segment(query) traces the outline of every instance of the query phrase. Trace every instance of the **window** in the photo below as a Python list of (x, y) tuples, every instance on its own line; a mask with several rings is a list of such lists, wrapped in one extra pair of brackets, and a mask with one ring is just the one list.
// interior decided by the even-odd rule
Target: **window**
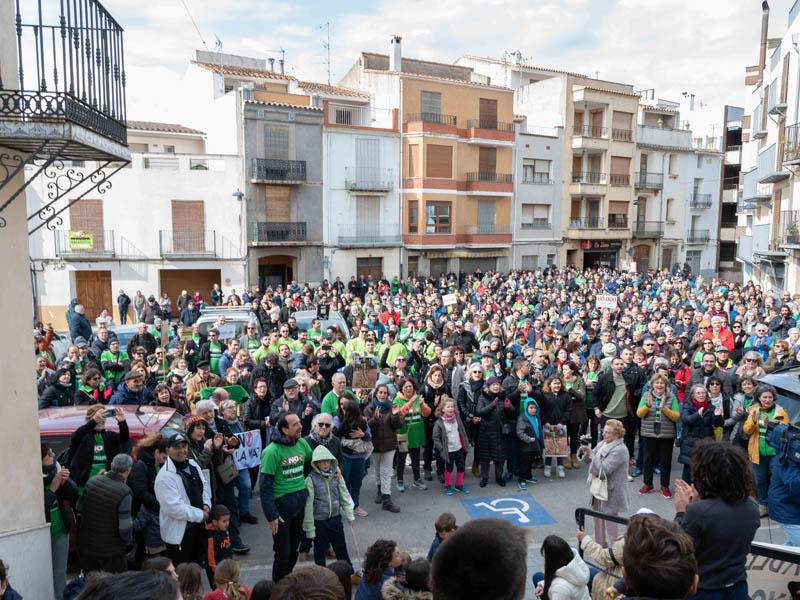
[(288, 126), (282, 125), (270, 124), (265, 127), (265, 135), (264, 158), (269, 159), (280, 159), (284, 160), (288, 159), (289, 149), (289, 137)]
[(171, 200), (172, 222), (172, 251), (178, 253), (202, 252), (205, 248), (204, 225), (204, 201)]
[(451, 233), (451, 216), (450, 218), (451, 203), (447, 202), (428, 202), (426, 206), (426, 233)]
[(128, 143), (129, 150), (133, 153), (144, 153), (148, 151), (148, 143)]
[(548, 266), (550, 266), (554, 265), (556, 261), (555, 260), (556, 255), (554, 254), (548, 254), (547, 257), (546, 261)]
[(429, 144), (425, 146), (426, 156), (426, 176), (430, 178), (452, 178), (452, 166), (453, 150), (452, 146)]
[(692, 273), (696, 274), (700, 272), (701, 251), (697, 250), (688, 250), (686, 253), (686, 261), (689, 265), (691, 267)]
[(721, 242), (720, 247), (719, 258), (720, 262), (735, 262), (736, 248), (736, 244), (732, 242)]
[(522, 204), (521, 227), (524, 229), (546, 229), (550, 227), (550, 205), (544, 204)]
[(523, 159), (523, 183), (550, 183), (550, 173), (551, 161), (544, 159)]
[(478, 233), (495, 233), (495, 222), (496, 217), (495, 212), (495, 202), (493, 198), (478, 198)]
[(164, 152), (167, 153), (175, 153), (175, 146), (173, 145), (164, 145)]
[(702, 158), (703, 158), (701, 154), (698, 154), (697, 157), (697, 162), (696, 167), (699, 168), (697, 169), (702, 168)]
[(441, 112), (441, 93), (437, 92), (423, 91), (421, 93), (421, 111), (423, 115), (423, 121), (432, 122), (440, 122)]
[[(479, 147), (479, 172), (483, 174), (492, 175), (496, 172), (496, 148), (484, 147)], [(494, 178), (488, 178), (491, 182)], [(484, 181), (484, 178), (480, 179)]]
[(408, 177), (410, 178), (419, 177), (421, 174), (419, 168), (419, 144), (410, 144), (408, 147), (409, 156), (408, 163)]
[(630, 158), (611, 156), (610, 173), (610, 181), (611, 185), (630, 185)]
[(360, 225), (378, 225), (380, 222), (381, 208), (381, 196), (371, 196), (359, 195), (356, 199), (356, 205), (357, 223)]
[(677, 155), (670, 153), (668, 161), (668, 171), (670, 175), (675, 175), (677, 168)]
[(675, 221), (675, 198), (668, 198), (666, 206), (666, 220), (669, 224), (671, 222), (674, 223)]
[(495, 129), (497, 125), (498, 104), (497, 100), (493, 99), (479, 98), (479, 119), (481, 128)]
[(521, 260), (521, 266), (523, 269), (534, 270), (538, 267), (538, 255), (522, 255)]
[(612, 139), (620, 141), (632, 141), (632, 136), (631, 126), (633, 114), (627, 112), (613, 111), (612, 116)]
[(419, 203), (416, 199), (408, 202), (408, 211), (409, 233), (418, 233), (418, 227)]
[(609, 201), (609, 228), (627, 228), (628, 208), (629, 203), (625, 201)]

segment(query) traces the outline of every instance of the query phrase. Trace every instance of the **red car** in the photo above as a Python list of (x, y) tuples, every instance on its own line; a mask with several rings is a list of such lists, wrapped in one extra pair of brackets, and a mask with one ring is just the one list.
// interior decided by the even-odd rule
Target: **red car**
[[(122, 405), (130, 433), (131, 442), (125, 450), (129, 451), (138, 440), (152, 433), (161, 432), (168, 438), (185, 431), (181, 415), (172, 408), (148, 406)], [(50, 408), (39, 410), (40, 437), (51, 446), (57, 457), (69, 447), (70, 437), (73, 432), (86, 422), (85, 416), (88, 406), (73, 406), (67, 407)], [(112, 415), (106, 419), (106, 428), (111, 431), (118, 431), (118, 423)]]

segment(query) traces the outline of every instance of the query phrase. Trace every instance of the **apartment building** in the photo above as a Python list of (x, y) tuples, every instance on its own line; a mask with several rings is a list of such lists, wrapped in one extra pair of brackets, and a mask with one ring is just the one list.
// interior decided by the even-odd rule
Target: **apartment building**
[(559, 217), (554, 224), (554, 238), (560, 237), (562, 242), (558, 255), (558, 263), (580, 267), (607, 266), (628, 269), (633, 261), (632, 215), (634, 196), (634, 166), (636, 135), (634, 121), (640, 99), (630, 85), (589, 78), (580, 74), (557, 71), (525, 64), (518, 52), (513, 60), (499, 60), (464, 55), (456, 61), (457, 65), (471, 68), (485, 77), (487, 82), (510, 86), (514, 91), (514, 112), (523, 115), (533, 127), (562, 127), (564, 132), (560, 161), (563, 166)]
[[(70, 298), (79, 297), (87, 310), (87, 317), (93, 321), (104, 307), (112, 311), (115, 322), (120, 323), (116, 299), (119, 290), (123, 289), (132, 297), (138, 289), (146, 295), (166, 292), (174, 301), (183, 289), (207, 297), (214, 283), (219, 283), (225, 293), (244, 288), (243, 250), (240, 224), (241, 204), (233, 195), (241, 179), (241, 162), (239, 156), (206, 153), (204, 132), (176, 124), (128, 121), (128, 146), (131, 151), (131, 162), (116, 175), (109, 189), (78, 198), (78, 192), (67, 198), (74, 200), (55, 229), (41, 228), (29, 237), (29, 254), (32, 265), (35, 306), (38, 321), (51, 322), (57, 328), (66, 329), (65, 312)], [(34, 178), (27, 188), (28, 211), (36, 213), (50, 201), (51, 188), (46, 179)], [(88, 178), (101, 163), (88, 160), (72, 160), (64, 166), (76, 177)], [(36, 170), (32, 165), (25, 170), (30, 179)]]
[(800, 4), (796, 1), (789, 12), (787, 29), (777, 38), (768, 38), (769, 7), (764, 2), (758, 64), (745, 68), (745, 104), (742, 125), (742, 197), (739, 206), (740, 221), (744, 221), (738, 240), (737, 259), (742, 265), (744, 282), (752, 281), (766, 290), (796, 290), (800, 284), (800, 239), (797, 234), (800, 217), (800, 199), (795, 185), (800, 157), (800, 146), (797, 133), (800, 120), (798, 91), (800, 67), (797, 41), (800, 36)]
[(529, 126), (527, 117), (518, 114), (516, 132), (514, 184), (512, 264), (514, 268), (534, 269), (556, 263), (562, 241), (560, 229), (562, 190), (562, 163), (563, 127), (552, 128)]
[(399, 168), (401, 180), (401, 228), (404, 244), (403, 275), (418, 273), (432, 274), (509, 268), (512, 242), (511, 209), (514, 190), (513, 160), (515, 137), (512, 89), (491, 85), (471, 68), (402, 57), (402, 39), (395, 35), (390, 41), (389, 55), (363, 52), (339, 84), (366, 92), (383, 108), (397, 109), (402, 129)]

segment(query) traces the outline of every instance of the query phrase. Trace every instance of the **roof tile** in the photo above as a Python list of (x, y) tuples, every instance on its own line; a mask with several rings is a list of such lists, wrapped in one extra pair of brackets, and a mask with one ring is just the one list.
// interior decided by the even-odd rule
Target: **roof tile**
[[(264, 69), (256, 69), (222, 65), (223, 73), (236, 76), (257, 78), (264, 79), (272, 79), (295, 80), (296, 78), (290, 75)], [(215, 72), (220, 72), (220, 65), (192, 60), (191, 63), (197, 65), (202, 68)]]
[(298, 86), (304, 90), (310, 92), (319, 92), (331, 94), (366, 98), (370, 98), (369, 94), (365, 92), (349, 88), (338, 86), (333, 86), (322, 83), (303, 81), (298, 81)]
[(127, 120), (127, 126), (128, 130), (150, 131), (154, 132), (175, 133), (205, 135), (205, 132), (194, 129), (177, 124), (156, 122)]

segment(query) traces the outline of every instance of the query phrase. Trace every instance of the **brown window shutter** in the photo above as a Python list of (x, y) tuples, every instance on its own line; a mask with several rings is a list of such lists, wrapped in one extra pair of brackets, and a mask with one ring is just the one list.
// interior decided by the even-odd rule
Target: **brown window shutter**
[(408, 201), (408, 229), (409, 233), (417, 233), (419, 224), (419, 201), (415, 200)]
[(285, 186), (266, 186), (266, 222), (290, 222), (290, 197), (291, 191), (289, 187)]
[(617, 111), (613, 111), (612, 120), (612, 128), (618, 129), (631, 130), (632, 113)]
[(630, 171), (630, 158), (626, 157), (619, 157), (611, 156), (610, 173), (613, 175), (629, 175)]
[(781, 89), (780, 91), (781, 103), (787, 103), (788, 83), (789, 74), (790, 58), (790, 54), (787, 52), (784, 57), (783, 61), (782, 72)]
[(417, 177), (420, 175), (419, 164), (419, 144), (409, 144), (408, 147), (409, 156), (408, 163), (408, 177), (411, 178)]
[(628, 207), (629, 203), (625, 201), (609, 201), (609, 214), (613, 214), (628, 215)]
[(205, 249), (204, 230), (204, 201), (171, 200), (172, 220), (173, 251), (192, 252), (200, 252)]
[(742, 129), (745, 130), (749, 130), (751, 127), (751, 120), (752, 116), (750, 115), (744, 115), (742, 121)]
[(483, 173), (495, 173), (496, 169), (496, 148), (480, 147), (479, 150), (479, 171)]
[(482, 122), (497, 123), (497, 100), (491, 99), (479, 98), (479, 120)]
[[(785, 145), (782, 143), (777, 143), (777, 156), (776, 171), (780, 171), (783, 169), (784, 153)], [(785, 139), (785, 119), (780, 122), (778, 133), (778, 140), (781, 140)]]
[(71, 230), (82, 230), (91, 231), (93, 235), (93, 248), (96, 250), (105, 250), (104, 235), (103, 208), (102, 200), (98, 199), (82, 199), (70, 206), (69, 213)]
[(451, 146), (427, 144), (426, 147), (426, 176), (433, 178), (452, 178), (453, 148)]

